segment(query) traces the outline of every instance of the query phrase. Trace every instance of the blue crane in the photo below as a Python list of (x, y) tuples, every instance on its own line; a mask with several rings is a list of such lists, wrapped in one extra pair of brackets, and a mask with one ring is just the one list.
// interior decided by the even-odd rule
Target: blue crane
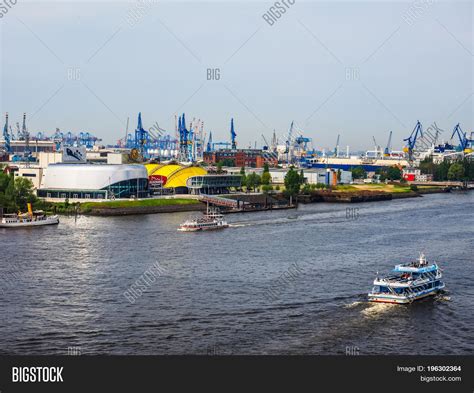
[(389, 157), (391, 153), (391, 145), (392, 135), (392, 131), (390, 131), (388, 141), (384, 151), (384, 156)]
[(462, 151), (463, 152), (469, 148), (469, 144), (473, 141), (467, 138), (466, 132), (463, 132), (460, 126), (459, 122), (454, 128), (451, 138), (452, 139), (456, 133), (460, 143), (457, 149), (458, 151)]
[(142, 123), (141, 112), (139, 112), (138, 117), (138, 122), (137, 127), (135, 131), (135, 139), (134, 143), (135, 145), (134, 147), (139, 150), (140, 154), (141, 154), (143, 158), (145, 155), (145, 148), (148, 143), (149, 140), (148, 133), (143, 127)]
[(230, 129), (231, 137), (231, 147), (232, 149), (236, 149), (237, 148), (236, 143), (236, 138), (237, 134), (235, 133), (234, 126), (234, 122), (232, 117), (231, 120), (231, 131)]
[(4, 142), (4, 147), (6, 152), (9, 153), (11, 152), (10, 137), (9, 133), (8, 120), (8, 113), (6, 113), (6, 117), (5, 124), (3, 132)]
[(423, 136), (422, 126), (419, 120), (417, 122), (414, 129), (409, 137), (404, 139), (405, 142), (407, 142), (407, 146), (403, 150), (408, 153), (409, 157), (409, 160), (412, 160), (413, 155), (413, 151), (415, 147), (418, 136), (418, 135)]

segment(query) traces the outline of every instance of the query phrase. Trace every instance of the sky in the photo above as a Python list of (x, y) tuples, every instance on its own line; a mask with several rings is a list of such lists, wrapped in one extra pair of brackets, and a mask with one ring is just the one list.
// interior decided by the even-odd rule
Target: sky
[[(145, 129), (157, 124), (174, 133), (175, 115), (185, 113), (188, 122), (194, 118), (203, 120), (207, 134), (212, 131), (214, 141), (229, 141), (230, 118), (234, 118), (238, 147), (263, 144), (262, 133), (269, 140), (274, 130), (282, 142), (285, 138), (291, 122), (320, 149), (333, 149), (339, 133), (341, 150), (348, 144), (353, 152), (373, 147), (373, 136), (383, 148), (387, 142), (389, 131), (393, 131), (393, 147), (399, 150), (419, 119), (426, 130), (434, 122), (444, 131), (442, 138), (448, 140), (457, 122), (467, 132), (473, 131), (474, 110), (473, 95), (473, 31), (474, 7), (471, 1), (310, 1), (286, 0), (285, 12), (271, 25), (263, 17), (275, 2), (233, 1), (192, 2), (144, 0), (140, 2), (90, 1), (21, 1), (2, 10), (1, 5), (12, 0), (0, 0), (1, 51), (0, 56), (0, 112), (9, 112), (11, 123), (21, 122), (22, 113), (27, 112), (28, 128), (33, 135), (40, 131), (50, 134), (58, 127), (64, 132), (87, 131), (103, 139), (103, 143), (114, 143), (125, 135), (127, 118), (131, 118), (129, 132), (136, 127), (138, 111), (142, 113)], [(216, 70), (220, 78), (209, 79), (209, 70)]]

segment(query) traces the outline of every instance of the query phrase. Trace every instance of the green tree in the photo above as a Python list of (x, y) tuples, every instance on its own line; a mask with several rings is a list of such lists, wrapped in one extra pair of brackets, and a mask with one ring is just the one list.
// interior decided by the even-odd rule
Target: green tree
[(361, 166), (357, 166), (359, 167), (352, 168), (351, 173), (352, 171), (352, 177), (355, 179), (365, 179), (367, 175), (367, 174), (363, 167)]
[(261, 181), (262, 185), (269, 185), (271, 181), (271, 176), (269, 172), (266, 172), (264, 171), (261, 177)]
[(465, 170), (464, 169), (463, 165), (457, 162), (451, 164), (448, 171), (447, 178), (450, 180), (463, 180)]
[(261, 180), (260, 176), (253, 172), (246, 177), (246, 186), (248, 190), (253, 189), (251, 190), (255, 191), (257, 187), (261, 184)]
[(338, 168), (337, 174), (337, 178), (338, 182), (341, 182), (342, 171), (339, 169)]
[(32, 183), (29, 179), (22, 177), (17, 177), (14, 181), (14, 198), (16, 206), (20, 209), (24, 209), (27, 203), (34, 203), (36, 199), (34, 192), (34, 187)]
[(217, 173), (219, 173), (219, 174), (223, 172), (222, 167), (223, 169), (223, 165), (222, 161), (219, 161), (217, 164)]
[(23, 177), (14, 178), (13, 174), (8, 175), (0, 171), (0, 206), (8, 212), (14, 212), (26, 208), (26, 203), (35, 203), (37, 199), (36, 198), (33, 191), (33, 185), (31, 181)]
[(229, 158), (226, 158), (220, 161), (221, 164), (222, 162), (222, 166), (230, 167), (234, 167), (235, 166), (235, 162), (234, 160)]
[(299, 193), (300, 189), (302, 183), (300, 173), (299, 175), (297, 171), (295, 171), (293, 167), (290, 167), (284, 179), (284, 182), (286, 190), (286, 194), (291, 197), (295, 196)]
[(395, 166), (393, 166), (388, 168), (386, 176), (389, 180), (400, 180), (402, 177), (402, 171), (399, 167)]
[(302, 188), (302, 193), (305, 194), (310, 194), (310, 193), (312, 190), (312, 183), (311, 185), (309, 184), (304, 184)]
[(268, 173), (269, 171), (269, 166), (267, 162), (265, 162), (263, 168), (263, 173)]

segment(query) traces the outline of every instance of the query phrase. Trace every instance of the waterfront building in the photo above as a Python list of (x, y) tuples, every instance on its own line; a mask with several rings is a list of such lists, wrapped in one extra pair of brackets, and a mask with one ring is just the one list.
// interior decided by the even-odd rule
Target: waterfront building
[(76, 200), (97, 200), (127, 198), (142, 198), (149, 197), (147, 169), (142, 165), (118, 165), (96, 164), (51, 164), (44, 170), (40, 187), (37, 191), (37, 196), (55, 201), (68, 199), (72, 202)]
[[(309, 169), (303, 169), (303, 175), (307, 184), (315, 184), (320, 183), (328, 185), (345, 184), (350, 184), (353, 180), (351, 171), (334, 169), (313, 168)], [(269, 168), (269, 172), (271, 177), (271, 184), (284, 184), (284, 179), (289, 169), (287, 168)], [(245, 174), (255, 173), (261, 176), (263, 172), (263, 168), (245, 168)], [(226, 172), (231, 175), (234, 174), (240, 174), (241, 168), (237, 167), (233, 167), (229, 168), (225, 168)], [(340, 174), (340, 180), (338, 180), (338, 171)], [(296, 168), (295, 170), (300, 171), (301, 169)]]
[(202, 193), (215, 194), (219, 194), (228, 193), (231, 187), (241, 187), (241, 176), (210, 174), (203, 167), (197, 166), (186, 166), (175, 163), (165, 164), (150, 163), (145, 165), (147, 170), (150, 188), (154, 193), (166, 193), (185, 194), (189, 193), (198, 194)]

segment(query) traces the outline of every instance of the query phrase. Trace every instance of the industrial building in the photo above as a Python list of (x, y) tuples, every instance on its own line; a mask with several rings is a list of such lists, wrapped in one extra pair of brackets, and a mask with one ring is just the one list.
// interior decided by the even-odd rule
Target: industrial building
[(89, 164), (50, 164), (44, 171), (40, 186), (37, 191), (37, 195), (48, 200), (64, 200), (67, 198), (72, 201), (77, 200), (128, 198), (140, 198), (149, 197), (147, 169), (142, 165), (109, 165), (103, 164), (99, 165)]
[(208, 164), (217, 164), (217, 163), (225, 160), (232, 161), (234, 166), (239, 167), (250, 167), (259, 168), (263, 167), (266, 162), (271, 166), (276, 166), (278, 163), (277, 158), (273, 156), (267, 155), (261, 149), (222, 149), (208, 152), (204, 152), (203, 159)]

